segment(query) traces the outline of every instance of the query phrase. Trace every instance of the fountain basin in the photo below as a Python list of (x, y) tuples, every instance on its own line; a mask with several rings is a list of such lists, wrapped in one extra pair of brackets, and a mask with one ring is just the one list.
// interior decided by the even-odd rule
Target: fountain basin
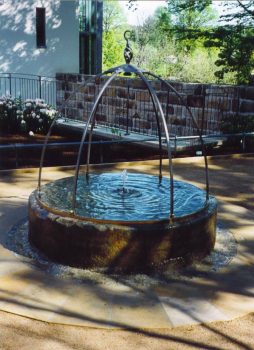
[(85, 268), (102, 268), (110, 271), (129, 272), (146, 272), (164, 268), (177, 259), (181, 259), (187, 263), (195, 259), (200, 259), (209, 253), (215, 245), (216, 227), (217, 203), (213, 196), (206, 201), (205, 192), (194, 186), (180, 181), (174, 181), (175, 209), (175, 216), (173, 221), (169, 221), (169, 179), (165, 178), (160, 180), (158, 176), (139, 174), (130, 174), (124, 191), (122, 188), (119, 174), (104, 173), (99, 175), (90, 175), (88, 182), (84, 176), (79, 177), (75, 215), (71, 213), (71, 191), (73, 184), (73, 177), (58, 180), (43, 186), (39, 196), (37, 191), (33, 192), (29, 199), (29, 239), (32, 244), (52, 260), (67, 265)]

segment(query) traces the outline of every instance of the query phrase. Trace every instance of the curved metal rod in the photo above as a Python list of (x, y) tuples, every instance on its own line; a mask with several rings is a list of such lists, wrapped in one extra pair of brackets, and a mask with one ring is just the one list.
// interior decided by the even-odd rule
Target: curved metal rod
[(150, 94), (156, 114), (157, 116), (157, 111), (156, 104), (158, 108), (160, 113), (164, 128), (166, 137), (167, 148), (169, 161), (170, 186), (170, 220), (172, 221), (174, 217), (174, 183), (173, 174), (172, 155), (170, 146), (170, 142), (169, 135), (166, 120), (160, 102), (154, 89), (150, 83), (144, 76), (140, 70), (136, 73), (146, 85)]
[(159, 117), (157, 111), (157, 109), (155, 113), (156, 117), (156, 120), (158, 132), (159, 142), (159, 157), (160, 155), (159, 160), (159, 177), (162, 178), (162, 142), (161, 133), (161, 129), (159, 121)]
[[(52, 130), (56, 123), (57, 119), (61, 118), (61, 113), (60, 115), (56, 115), (52, 122), (48, 132), (45, 138), (43, 147), (41, 155), (39, 171), (38, 180), (38, 185), (37, 190), (38, 188), (38, 194), (40, 198), (41, 183), (43, 165), (45, 156), (45, 154), (49, 138), (52, 132)], [(75, 91), (70, 94), (70, 95), (63, 103), (61, 106), (61, 108), (66, 108), (66, 106), (69, 100), (74, 96), (77, 91)], [(94, 79), (94, 77), (90, 77), (85, 83), (86, 84), (81, 85), (79, 89), (80, 90), (83, 88)]]
[(90, 131), (89, 135), (88, 148), (87, 155), (86, 172), (86, 176), (90, 175), (89, 174), (90, 159), (91, 149), (92, 137), (93, 131), (95, 124), (95, 117), (92, 122)]
[[(126, 30), (124, 33), (124, 39), (126, 40), (127, 44), (129, 44), (128, 41), (129, 41), (131, 37), (131, 31), (130, 30)], [(127, 33), (129, 33), (130, 34), (129, 38), (127, 38)]]
[[(161, 127), (159, 122), (159, 118), (157, 110), (155, 107), (155, 103), (154, 105), (155, 113), (158, 132), (159, 142), (159, 157), (160, 155), (159, 162), (159, 174), (160, 180), (162, 177), (162, 146)], [(91, 150), (91, 146), (93, 130), (95, 125), (95, 118), (92, 123), (89, 135), (88, 148), (87, 157), (86, 172), (87, 176), (89, 174), (90, 158)], [(137, 76), (137, 71), (133, 74), (136, 74)]]
[(80, 168), (80, 164), (81, 156), (85, 139), (88, 131), (89, 125), (93, 119), (97, 110), (100, 100), (103, 94), (107, 87), (111, 82), (118, 74), (122, 72), (123, 71), (119, 69), (106, 81), (97, 97), (92, 110), (90, 114), (84, 129), (79, 149), (74, 179), (74, 186), (72, 202), (72, 210), (73, 214), (75, 211), (76, 199), (77, 185), (79, 172)]
[(41, 155), (40, 162), (39, 170), (38, 181), (38, 194), (40, 199), (41, 182), (42, 172), (42, 171), (44, 160), (46, 150), (49, 138), (52, 132), (53, 128), (55, 125), (58, 118), (60, 118), (60, 116), (58, 115), (56, 115), (51, 124), (47, 134), (45, 138)]
[[(38, 177), (38, 194), (40, 198), (41, 183), (43, 165), (45, 156), (45, 154), (49, 138), (52, 132), (52, 130), (56, 123), (57, 119), (58, 119), (61, 117), (61, 113), (60, 115), (56, 115), (51, 124), (48, 132), (45, 138), (43, 147), (40, 160), (39, 174)], [(70, 94), (70, 95), (63, 103), (61, 106), (61, 108), (66, 108), (66, 106), (69, 100), (75, 95), (77, 91), (75, 91)], [(94, 77), (90, 77), (85, 83), (86, 84), (81, 85), (79, 89), (80, 90), (86, 86), (89, 82), (92, 82), (93, 78)]]
[(199, 127), (189, 107), (185, 102), (182, 97), (172, 85), (158, 76), (150, 72), (146, 71), (145, 73), (157, 79), (163, 83), (176, 94), (186, 108), (190, 115), (194, 125), (197, 130), (201, 145), (203, 155), (204, 155), (205, 168), (206, 180), (206, 201), (208, 201), (209, 197), (209, 181), (208, 164), (205, 146), (203, 138)]

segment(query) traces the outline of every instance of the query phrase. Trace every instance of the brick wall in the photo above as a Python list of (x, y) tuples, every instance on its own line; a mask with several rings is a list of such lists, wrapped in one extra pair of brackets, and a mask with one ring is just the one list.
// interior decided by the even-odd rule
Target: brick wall
[[(197, 130), (186, 107), (189, 107), (199, 127), (203, 134), (219, 133), (221, 119), (225, 116), (239, 115), (243, 118), (248, 115), (254, 115), (254, 87), (226, 86), (203, 84), (191, 84), (176, 82), (169, 82), (180, 95), (181, 99), (164, 84), (157, 81), (151, 81), (152, 85), (156, 91), (164, 112), (170, 133), (180, 136), (197, 135)], [(112, 82), (103, 95), (96, 113), (96, 122), (112, 128), (116, 128), (148, 134), (157, 134), (156, 118), (152, 101), (145, 85), (140, 79), (136, 79), (124, 77), (118, 77)], [(57, 107), (69, 118), (86, 121), (93, 106), (95, 100), (107, 77), (98, 78), (94, 76), (65, 74), (57, 74)]]

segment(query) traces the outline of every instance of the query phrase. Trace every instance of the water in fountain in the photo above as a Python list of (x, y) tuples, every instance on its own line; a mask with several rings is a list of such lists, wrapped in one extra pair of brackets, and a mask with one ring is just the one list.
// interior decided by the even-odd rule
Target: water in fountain
[(126, 184), (126, 182), (128, 178), (127, 170), (125, 168), (121, 174), (122, 182), (122, 193), (125, 194), (123, 193), (127, 192), (127, 190), (125, 186)]
[[(157, 176), (133, 173), (129, 173), (125, 170), (121, 173), (113, 173), (91, 174), (88, 181), (85, 176), (80, 176), (78, 182), (76, 214), (86, 218), (117, 221), (136, 221), (159, 220), (167, 220), (169, 216), (170, 202), (169, 198), (170, 184), (168, 177), (161, 179)], [(179, 181), (174, 181), (174, 190), (175, 212), (176, 217), (180, 217), (191, 214), (200, 210), (205, 207), (205, 192), (198, 188), (190, 184)], [(73, 177), (58, 180), (42, 187), (41, 192), (41, 201), (49, 207), (59, 210), (70, 212), (72, 198), (71, 193), (73, 182)], [(126, 188), (126, 182), (128, 178), (128, 188)]]

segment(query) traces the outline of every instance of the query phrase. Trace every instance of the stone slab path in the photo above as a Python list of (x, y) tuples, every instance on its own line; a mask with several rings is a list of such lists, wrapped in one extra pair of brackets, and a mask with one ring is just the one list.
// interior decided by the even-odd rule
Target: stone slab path
[[(209, 159), (210, 169), (211, 194), (215, 195), (219, 201), (218, 219), (222, 232), (226, 232), (226, 239), (218, 240), (215, 255), (199, 266), (191, 267), (179, 272), (171, 271), (163, 277), (159, 276), (132, 276), (124, 278), (117, 276), (105, 276), (101, 274), (87, 271), (80, 276), (76, 269), (66, 269), (60, 266), (19, 254), (6, 243), (8, 239), (7, 234), (14, 225), (25, 226), (28, 196), (36, 188), (37, 170), (31, 169), (1, 172), (0, 177), (0, 310), (40, 320), (62, 324), (112, 329), (168, 328), (217, 321), (230, 320), (254, 311), (254, 221), (253, 206), (254, 186), (253, 175), (254, 156), (216, 157)], [(177, 179), (189, 181), (198, 186), (203, 186), (203, 161), (200, 157), (174, 160), (174, 169)], [(157, 173), (158, 162), (148, 162), (112, 165), (107, 167), (114, 171), (133, 168), (137, 172)], [(72, 169), (47, 168), (43, 173), (44, 182), (74, 174)], [(167, 163), (165, 162), (163, 171), (167, 172)], [(106, 167), (96, 167), (101, 170)]]

